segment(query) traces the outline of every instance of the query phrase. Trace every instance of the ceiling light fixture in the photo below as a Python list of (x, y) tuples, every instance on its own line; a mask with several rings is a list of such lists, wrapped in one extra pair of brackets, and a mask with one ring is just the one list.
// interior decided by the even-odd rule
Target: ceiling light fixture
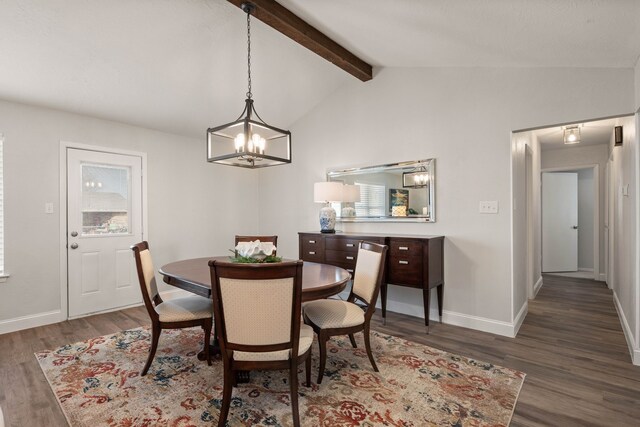
[(250, 17), (256, 6), (248, 2), (241, 5), (242, 10), (247, 13), (247, 56), (248, 90), (246, 94), (245, 107), (239, 118), (233, 122), (207, 129), (207, 158), (208, 162), (248, 168), (258, 168), (291, 163), (291, 132), (269, 125), (262, 120), (254, 108), (251, 89), (251, 36)]
[(576, 144), (580, 142), (580, 131), (579, 126), (575, 125), (577, 126), (568, 126), (564, 128), (563, 135), (564, 144)]

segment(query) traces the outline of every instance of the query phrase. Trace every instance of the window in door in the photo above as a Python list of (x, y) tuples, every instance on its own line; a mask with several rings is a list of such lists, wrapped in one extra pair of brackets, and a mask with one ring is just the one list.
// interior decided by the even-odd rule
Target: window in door
[(131, 171), (128, 167), (82, 163), (82, 190), (81, 194), (82, 200), (82, 235), (116, 234), (126, 234), (130, 232), (130, 218), (129, 213), (131, 202), (130, 179)]

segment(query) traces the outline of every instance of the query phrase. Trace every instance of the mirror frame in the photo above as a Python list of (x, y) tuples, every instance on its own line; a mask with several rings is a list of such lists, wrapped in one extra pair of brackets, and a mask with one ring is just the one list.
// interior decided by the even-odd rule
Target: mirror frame
[(399, 217), (390, 215), (377, 217), (337, 217), (335, 222), (341, 222), (345, 223), (354, 222), (418, 222), (422, 223), (426, 222), (431, 223), (436, 222), (435, 209), (435, 158), (421, 160), (400, 162), (379, 165), (334, 169), (327, 170), (326, 179), (328, 181), (336, 180), (343, 176), (399, 170), (405, 172), (411, 172), (407, 169), (413, 169), (421, 167), (427, 168), (429, 178), (428, 183), (424, 187), (429, 189), (428, 199), (431, 215), (427, 216), (420, 215)]

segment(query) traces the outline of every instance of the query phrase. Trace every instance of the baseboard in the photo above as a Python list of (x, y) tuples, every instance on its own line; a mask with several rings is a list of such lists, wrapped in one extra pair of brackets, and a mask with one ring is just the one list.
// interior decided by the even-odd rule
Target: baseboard
[(66, 318), (59, 309), (52, 311), (34, 314), (0, 321), (0, 335), (13, 332), (60, 322), (66, 319)]
[(514, 325), (513, 336), (514, 338), (517, 334), (528, 312), (528, 301), (525, 301), (515, 318), (514, 321)]
[(593, 268), (580, 268), (579, 266), (578, 271), (585, 272), (592, 272), (593, 274), (594, 270)]
[[(473, 316), (461, 313), (443, 310), (443, 315), (442, 322), (448, 324), (509, 337), (514, 338), (516, 330), (513, 323), (495, 320), (478, 316)], [(419, 318), (424, 320), (424, 310), (422, 306), (400, 302), (399, 301), (387, 300), (387, 311), (403, 314)], [(440, 321), (437, 309), (431, 308), (429, 318), (431, 323)], [(375, 307), (380, 308), (380, 300)]]
[(606, 274), (604, 273), (600, 273), (599, 276), (598, 281), (606, 282)]
[(515, 328), (513, 323), (496, 320), (482, 317), (447, 311), (443, 311), (443, 323), (464, 327), (472, 329), (504, 336), (512, 338), (515, 337)]
[(636, 348), (636, 344), (631, 330), (628, 323), (621, 306), (615, 290), (613, 294), (614, 303), (624, 334), (629, 350), (632, 362), (635, 365), (640, 365), (640, 349)]
[(543, 284), (543, 279), (541, 275), (536, 282), (534, 286), (533, 292), (534, 298), (536, 297)]

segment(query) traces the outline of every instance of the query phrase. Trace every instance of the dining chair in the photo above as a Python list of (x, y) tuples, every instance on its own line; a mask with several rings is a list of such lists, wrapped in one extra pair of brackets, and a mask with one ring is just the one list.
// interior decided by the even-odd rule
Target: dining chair
[(262, 242), (272, 243), (276, 247), (276, 251), (272, 254), (275, 256), (277, 251), (277, 241), (278, 237), (277, 235), (263, 236), (240, 235), (235, 235), (235, 247), (241, 242), (250, 242), (258, 240)]
[[(318, 300), (307, 302), (304, 307), (304, 320), (306, 324), (310, 325), (318, 336), (320, 355), (320, 362), (317, 383), (321, 383), (324, 373), (327, 355), (327, 342), (331, 336), (342, 335), (348, 335), (353, 348), (358, 347), (353, 334), (363, 331), (366, 352), (375, 372), (379, 371), (372, 354), (370, 342), (370, 321), (375, 309), (375, 304), (377, 300), (384, 274), (385, 263), (388, 246), (367, 242), (360, 242), (354, 275), (352, 289), (346, 301), (333, 299)], [(358, 306), (357, 301), (364, 303), (364, 307)]]
[(223, 394), (218, 426), (224, 426), (228, 416), (237, 371), (266, 370), (289, 370), (289, 380), (294, 427), (299, 425), (297, 366), (305, 360), (306, 385), (310, 387), (311, 363), (311, 346), (313, 339), (313, 330), (301, 322), (302, 275), (303, 261), (254, 264), (236, 264), (212, 259), (209, 263), (211, 276), (213, 306), (224, 369)]
[(155, 355), (162, 329), (178, 329), (200, 326), (204, 329), (204, 353), (210, 367), (211, 359), (209, 351), (209, 344), (213, 322), (212, 300), (195, 295), (163, 301), (157, 289), (155, 272), (147, 240), (130, 247), (134, 253), (138, 277), (145, 306), (152, 321), (152, 341), (147, 361), (141, 373), (142, 376), (146, 375)]

